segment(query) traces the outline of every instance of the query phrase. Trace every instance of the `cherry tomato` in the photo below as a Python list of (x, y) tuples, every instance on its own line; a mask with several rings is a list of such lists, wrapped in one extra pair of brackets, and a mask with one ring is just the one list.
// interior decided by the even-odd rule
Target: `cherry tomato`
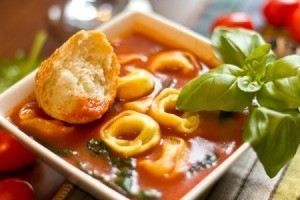
[(296, 41), (300, 43), (300, 8), (297, 8), (290, 16), (288, 20), (288, 28), (292, 36)]
[(264, 4), (263, 9), (263, 13), (267, 21), (271, 24), (277, 26), (282, 26), (286, 25), (290, 14), (296, 9), (299, 7), (299, 0), (269, 0)]
[(217, 17), (211, 27), (211, 31), (212, 33), (214, 29), (219, 26), (232, 27), (239, 27), (248, 29), (253, 30), (254, 28), (253, 22), (248, 14), (241, 12), (235, 12), (227, 14)]
[(0, 183), (0, 199), (3, 200), (34, 200), (35, 198), (34, 190), (33, 189), (31, 185), (27, 182), (23, 180), (15, 178), (9, 178), (2, 181)]
[(31, 163), (36, 159), (35, 155), (16, 140), (6, 131), (4, 130), (0, 130), (0, 171), (4, 172), (5, 171), (14, 171), (19, 169)]

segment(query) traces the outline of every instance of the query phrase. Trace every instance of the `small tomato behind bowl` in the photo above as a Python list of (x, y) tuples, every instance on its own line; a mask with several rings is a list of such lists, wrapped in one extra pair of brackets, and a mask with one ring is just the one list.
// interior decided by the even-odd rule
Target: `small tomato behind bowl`
[(0, 130), (0, 172), (5, 172), (18, 170), (35, 161), (36, 157), (35, 155), (20, 143), (14, 138), (6, 131), (4, 130)]
[(289, 16), (293, 11), (299, 7), (299, 0), (268, 0), (264, 5), (262, 10), (265, 17), (269, 24), (271, 24), (275, 26), (282, 26), (287, 25)]
[(34, 200), (35, 198), (35, 196), (33, 188), (28, 182), (17, 178), (9, 178), (0, 182), (0, 199), (3, 200)]
[(247, 13), (239, 12), (232, 12), (234, 13), (230, 13), (223, 15), (222, 15), (216, 18), (213, 23), (210, 30), (211, 32), (212, 33), (215, 28), (219, 26), (230, 27), (238, 27), (253, 30), (254, 28), (253, 22), (252, 21), (250, 17)]
[(288, 28), (290, 32), (290, 33), (296, 42), (300, 43), (300, 7), (295, 10), (294, 11), (290, 16), (288, 20)]

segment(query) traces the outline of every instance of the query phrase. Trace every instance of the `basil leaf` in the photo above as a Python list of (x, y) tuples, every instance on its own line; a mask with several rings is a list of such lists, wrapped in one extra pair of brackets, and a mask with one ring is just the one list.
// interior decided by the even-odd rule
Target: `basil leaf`
[(259, 103), (263, 106), (274, 109), (278, 110), (295, 109), (300, 107), (300, 56), (294, 55), (292, 56), (288, 56), (278, 60), (271, 64), (267, 67), (265, 80), (266, 82), (261, 89), (257, 94), (257, 99)]
[(257, 153), (259, 159), (263, 165), (267, 174), (271, 177), (274, 177), (279, 171), (295, 154), (300, 143), (300, 136), (299, 132), (300, 126), (300, 113), (295, 110), (283, 112), (279, 112), (263, 107), (253, 107), (247, 120), (246, 126), (244, 130), (243, 137), (244, 141), (248, 141)]
[(251, 76), (243, 76), (245, 77), (238, 78), (238, 86), (242, 91), (247, 92), (256, 92), (262, 87), (263, 83), (255, 80), (253, 80)]
[(263, 45), (258, 47), (246, 58), (244, 67), (243, 68), (246, 72), (254, 78), (259, 81), (265, 76), (266, 68), (266, 67), (269, 63), (273, 62), (275, 58), (274, 54), (271, 50), (271, 45), (269, 44), (265, 44)]
[(211, 41), (213, 49), (215, 54), (218, 59), (227, 64), (231, 64), (242, 67), (244, 64), (245, 60), (255, 49), (261, 45), (265, 44), (265, 42), (261, 36), (256, 32), (239, 28), (216, 28), (213, 33)]
[(26, 59), (25, 56), (26, 55), (22, 52), (18, 52), (15, 57), (12, 61), (1, 60), (0, 63), (0, 93), (1, 93), (7, 89), (9, 87), (19, 80), (19, 74), (21, 73), (21, 69), (22, 63), (24, 63)]
[(267, 67), (266, 76), (266, 81), (272, 81), (272, 80), (284, 78), (292, 76), (299, 76), (300, 72), (300, 56), (298, 55), (291, 55), (277, 60)]
[(185, 85), (181, 91), (179, 95), (176, 103), (176, 107), (180, 110), (193, 112), (197, 112), (203, 110), (214, 111), (212, 110), (235, 111), (239, 111), (250, 105), (252, 100), (254, 96), (254, 93), (247, 93), (239, 89), (237, 82), (239, 76), (244, 76), (243, 70), (237, 67), (232, 65), (224, 64), (192, 80)]
[(17, 53), (14, 59), (9, 61), (4, 60), (0, 60), (0, 94), (4, 91), (9, 87), (15, 83), (37, 67), (42, 60), (38, 57), (40, 57), (40, 53), (45, 42), (47, 37), (46, 32), (42, 31), (39, 31), (35, 39), (31, 50), (28, 59), (22, 51)]

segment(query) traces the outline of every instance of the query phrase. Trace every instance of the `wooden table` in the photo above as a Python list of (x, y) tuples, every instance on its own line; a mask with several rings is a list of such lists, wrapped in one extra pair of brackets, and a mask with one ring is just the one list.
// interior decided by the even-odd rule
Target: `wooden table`
[[(12, 58), (18, 50), (22, 49), (26, 52), (29, 52), (33, 41), (36, 35), (39, 30), (48, 30), (49, 28), (47, 16), (47, 12), (49, 7), (54, 4), (58, 4), (64, 2), (64, 0), (28, 0), (24, 1), (16, 0), (11, 0), (7, 1), (0, 1), (0, 11), (1, 15), (0, 20), (0, 58)], [(54, 35), (49, 34), (47, 41), (41, 55), (47, 56), (56, 48), (62, 43), (56, 39)]]

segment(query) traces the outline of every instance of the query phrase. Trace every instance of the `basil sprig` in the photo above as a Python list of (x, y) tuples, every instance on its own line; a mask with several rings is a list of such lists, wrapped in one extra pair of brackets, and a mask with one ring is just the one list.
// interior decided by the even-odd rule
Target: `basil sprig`
[(243, 137), (244, 141), (248, 141), (256, 152), (267, 173), (270, 177), (274, 177), (279, 171), (295, 154), (300, 142), (300, 114), (299, 110), (300, 106), (300, 56), (294, 55), (289, 56), (276, 60), (270, 45), (266, 43), (263, 39), (257, 32), (243, 29), (221, 28), (216, 28), (212, 36), (212, 47), (217, 58), (221, 60), (224, 64), (201, 75), (187, 83), (183, 88), (179, 95), (176, 105), (179, 110), (192, 112), (221, 110), (226, 111), (241, 111), (247, 107), (249, 108), (250, 112), (243, 131)]
[(40, 54), (43, 47), (47, 38), (47, 33), (44, 31), (39, 31), (36, 36), (30, 52), (28, 56), (25, 55), (23, 51), (18, 52), (15, 57), (14, 59), (10, 60), (0, 59), (0, 93), (1, 93), (25, 76), (33, 70), (41, 63), (42, 59), (40, 58)]
[(281, 111), (281, 112), (263, 107), (253, 106), (244, 129), (243, 137), (244, 141), (249, 141), (251, 145), (256, 152), (267, 173), (270, 177), (274, 177), (283, 166), (293, 157), (297, 150), (298, 146), (300, 142), (300, 136), (299, 132), (300, 128), (300, 116), (299, 111), (295, 110), (291, 110)]

